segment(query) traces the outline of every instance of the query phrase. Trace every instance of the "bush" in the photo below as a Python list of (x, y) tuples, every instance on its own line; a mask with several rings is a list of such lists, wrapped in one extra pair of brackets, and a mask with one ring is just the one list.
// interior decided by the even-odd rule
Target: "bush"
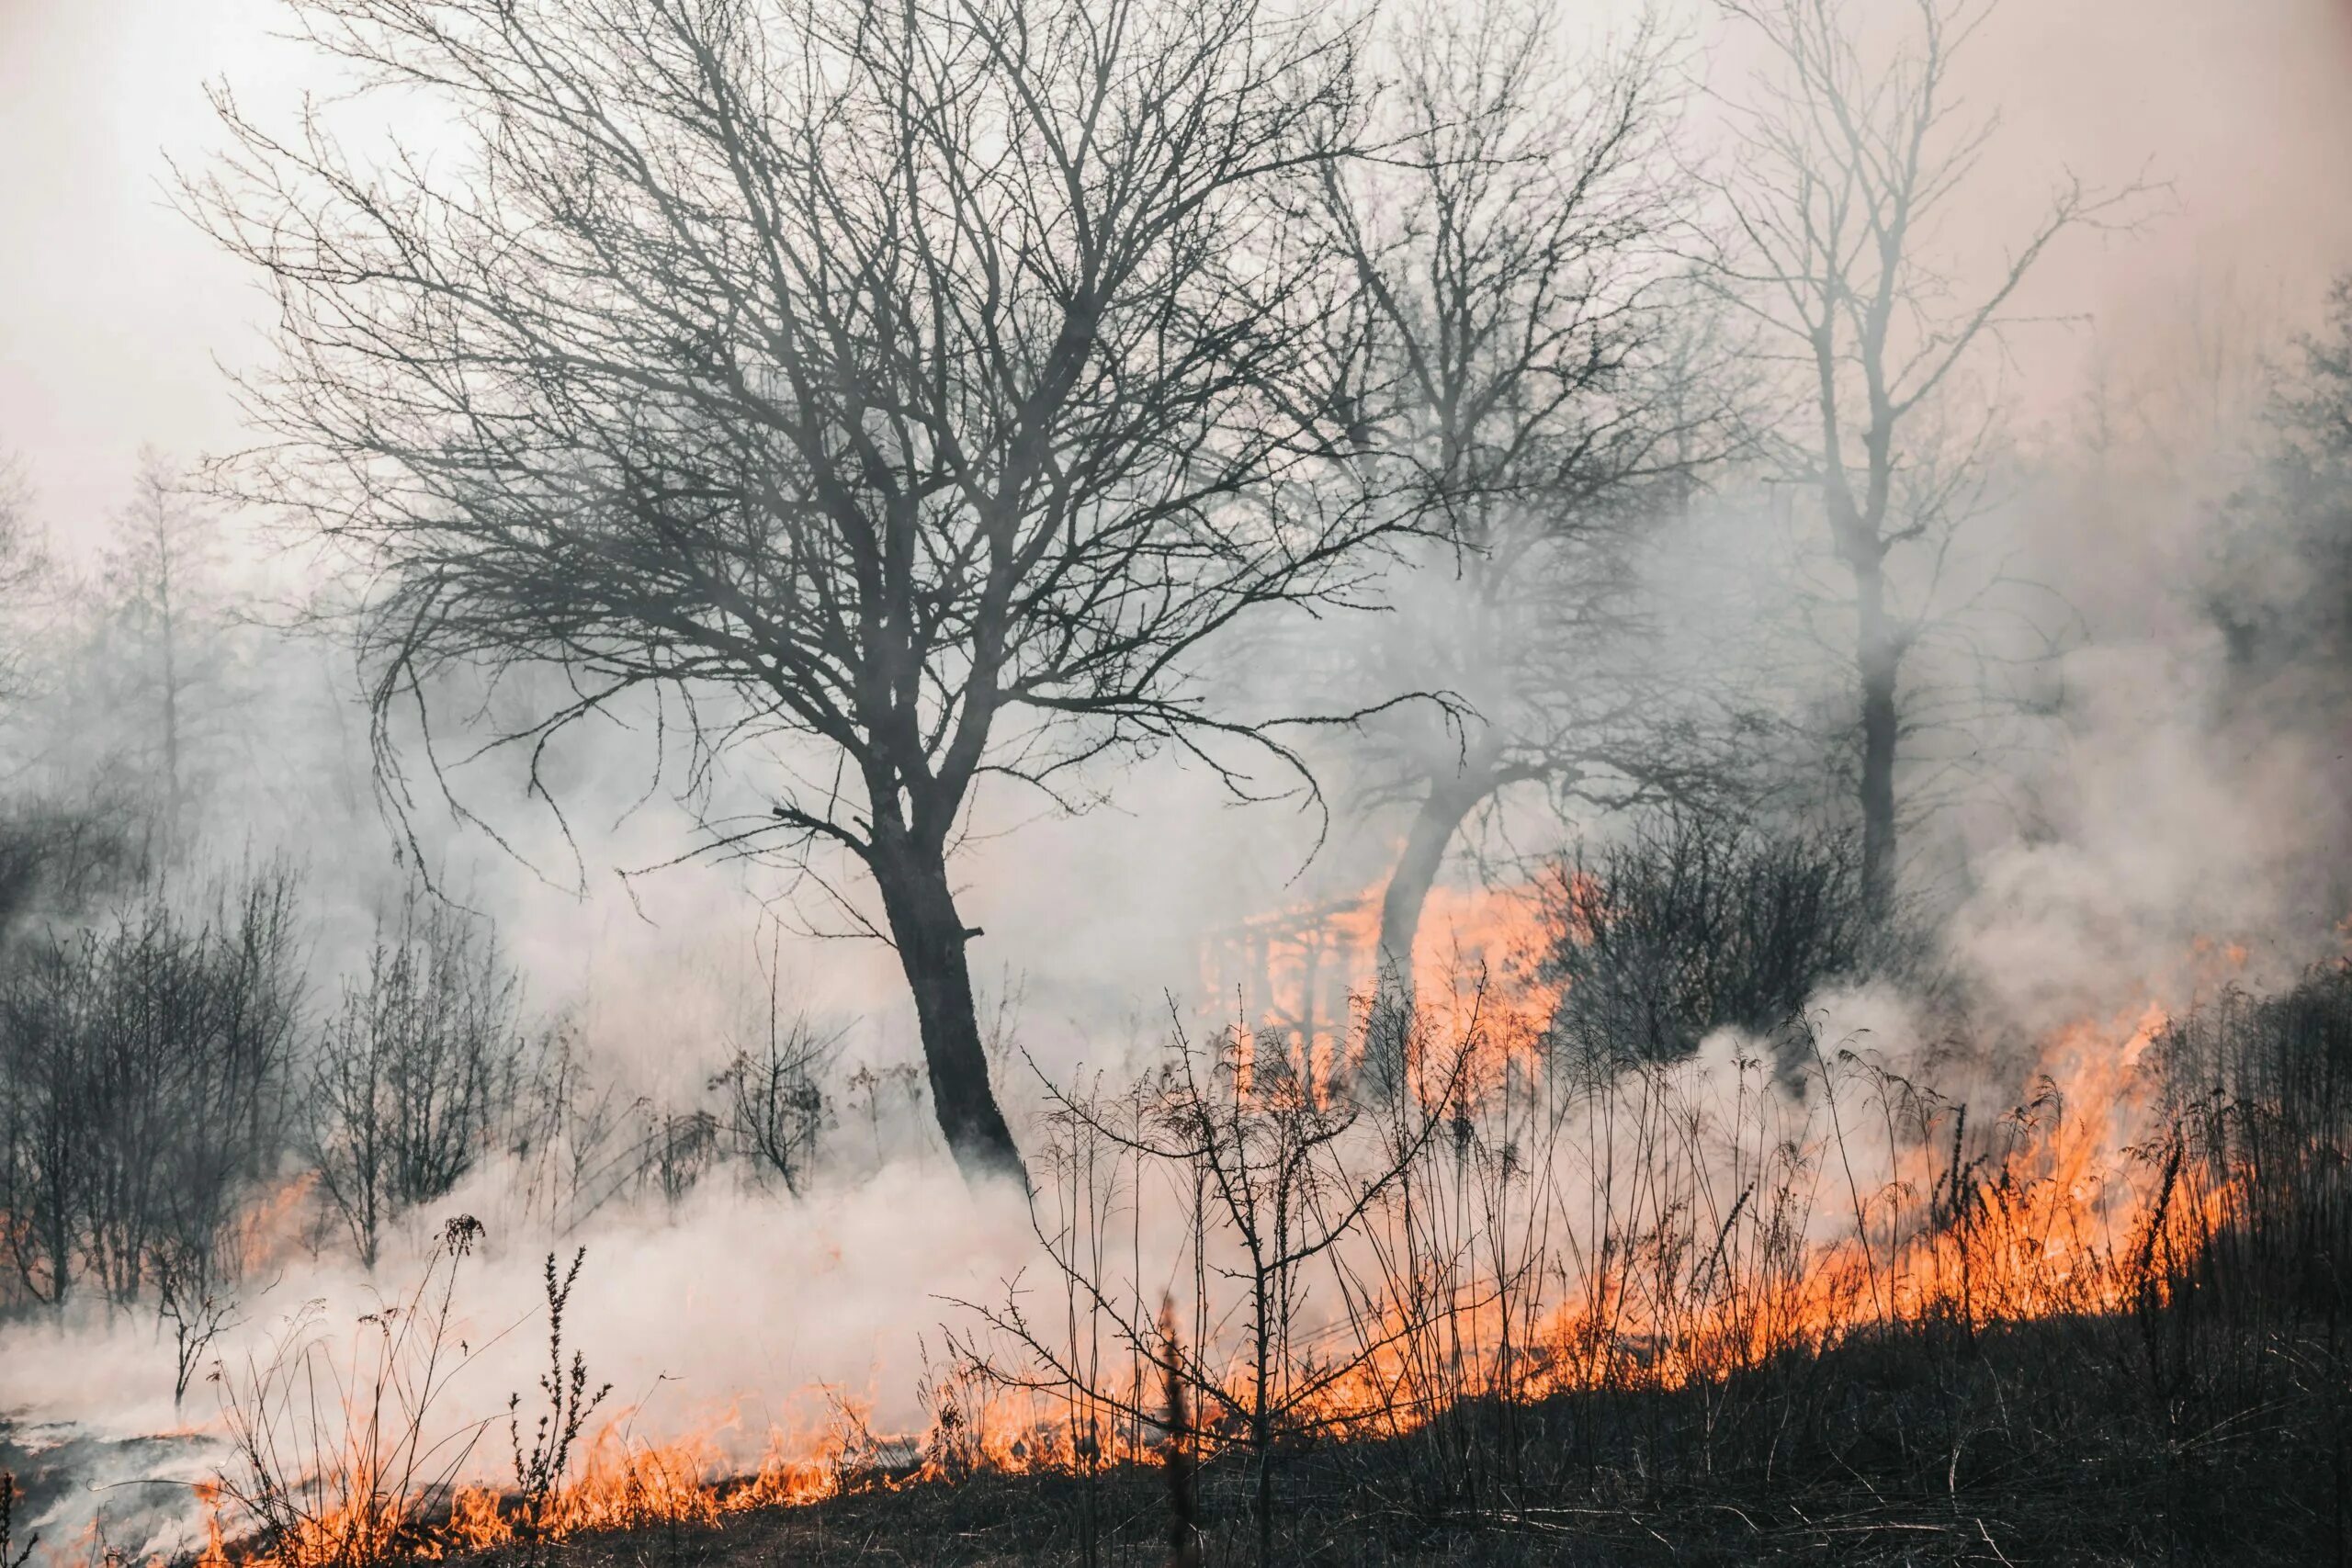
[(1545, 897), (1556, 937), (1543, 969), (1565, 992), (1552, 1022), (1553, 1042), (1567, 1061), (1600, 1065), (1668, 1062), (1685, 1056), (1712, 1031), (1727, 1025), (1767, 1035), (1791, 1021), (1823, 984), (1859, 977), (1889, 963), (1898, 943), (1887, 928), (1866, 916), (1859, 840), (1847, 831), (1772, 829), (1733, 819), (1675, 814), (1643, 827), (1627, 840), (1579, 852), (1549, 877)]
[(446, 1196), (507, 1134), (513, 1122), (526, 1042), (520, 1027), (520, 982), (504, 962), (493, 929), (411, 886), (393, 931), (379, 931), (365, 980), (346, 985), (341, 1010), (322, 1035), (312, 1066), (307, 1150), (327, 1201), (343, 1221), (364, 1264), (373, 1267), (384, 1227), (401, 1213)]
[(190, 1308), (235, 1269), (231, 1236), (248, 1201), (279, 1172), (287, 1144), (287, 1088), (301, 1000), (292, 876), (281, 868), (262, 872), (218, 899), (209, 917), (194, 923), (156, 895), (99, 929), (49, 932), (24, 944), (0, 976), (0, 1238), (20, 1294), (56, 1306), (85, 1281), (123, 1306), (159, 1285)]
[(713, 1077), (709, 1088), (724, 1096), (724, 1125), (739, 1155), (749, 1162), (758, 1179), (776, 1179), (795, 1196), (805, 1187), (829, 1111), (820, 1078), (838, 1053), (841, 1035), (820, 1033), (804, 1018), (786, 1025), (771, 1007), (770, 1032), (763, 1049), (740, 1048), (725, 1068)]

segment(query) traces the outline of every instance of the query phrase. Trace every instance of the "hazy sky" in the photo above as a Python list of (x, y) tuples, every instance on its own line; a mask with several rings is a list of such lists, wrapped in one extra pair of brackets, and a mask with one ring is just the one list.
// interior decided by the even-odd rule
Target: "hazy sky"
[[(63, 541), (87, 537), (123, 495), (136, 448), (147, 440), (185, 454), (235, 443), (237, 417), (213, 360), (250, 358), (265, 308), (260, 292), (167, 206), (167, 155), (198, 160), (217, 139), (202, 85), (225, 73), (259, 102), (280, 97), (299, 76), (296, 55), (269, 38), (279, 0), (0, 0), (0, 448), (19, 454), (40, 496), (40, 514)], [(2198, 279), (2223, 279), (2304, 310), (2327, 275), (2352, 265), (2352, 0), (2009, 0), (1980, 50), (1971, 88), (1978, 102), (2002, 101), (2007, 126), (1986, 188), (1984, 238), (2026, 220), (2060, 165), (2098, 181), (2130, 178), (2144, 164), (2175, 186), (2174, 209), (2141, 236), (2083, 245), (2053, 261), (2037, 308), (2097, 316), (2109, 348), (2163, 343)], [(2064, 373), (2039, 376), (2041, 392), (2061, 402)], [(1680, 16), (1704, 17), (1703, 0), (1674, 0)], [(2073, 349), (2058, 348), (2052, 365), (2079, 364)], [(1864, 12), (1909, 0), (1858, 0)], [(1578, 17), (1597, 7), (1562, 0)]]

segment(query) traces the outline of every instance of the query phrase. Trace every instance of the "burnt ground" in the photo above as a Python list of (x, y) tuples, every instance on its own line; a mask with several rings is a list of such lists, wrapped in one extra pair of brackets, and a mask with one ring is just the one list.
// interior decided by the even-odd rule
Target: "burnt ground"
[[(2199, 1366), (2194, 1346), (2167, 1344), (2163, 1325), (2126, 1318), (2042, 1324), (1994, 1335), (1908, 1333), (1902, 1341), (1783, 1359), (1708, 1390), (1565, 1397), (1513, 1413), (1467, 1410), (1408, 1438), (1295, 1446), (1279, 1463), (1276, 1562), (1331, 1564), (1958, 1564), (2330, 1563), (2347, 1560), (2346, 1366), (2324, 1322), (2261, 1346), (2220, 1347)], [(575, 1568), (727, 1568), (753, 1562), (965, 1568), (1010, 1563), (1150, 1564), (1168, 1561), (1169, 1491), (1159, 1471), (1139, 1467), (1096, 1476), (978, 1474), (959, 1482), (853, 1489), (821, 1505), (741, 1515), (722, 1529), (663, 1528), (566, 1542), (550, 1556)], [(1248, 1466), (1228, 1461), (1201, 1478), (1206, 1563), (1255, 1562)]]
[(33, 1533), (41, 1536), (44, 1559), (54, 1550), (65, 1559), (104, 1560), (111, 1551), (133, 1561), (175, 1550), (190, 1540), (192, 1483), (213, 1472), (220, 1458), (215, 1445), (193, 1436), (119, 1437), (59, 1424), (36, 1423), (0, 1411), (0, 1472), (11, 1475), (15, 1488), (14, 1545), (20, 1551)]

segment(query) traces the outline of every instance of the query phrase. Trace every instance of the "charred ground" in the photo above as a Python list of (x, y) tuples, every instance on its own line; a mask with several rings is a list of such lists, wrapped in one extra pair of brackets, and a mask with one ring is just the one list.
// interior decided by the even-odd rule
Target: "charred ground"
[[(1431, 1450), (1502, 1425), (1492, 1406), (1450, 1413), (1441, 1434), (1303, 1446), (1284, 1453), (1279, 1476), (1281, 1561), (1305, 1563), (1894, 1564), (2307, 1563), (2337, 1561), (2346, 1543), (2347, 1357), (2326, 1318), (2267, 1339), (2259, 1353), (2278, 1370), (2260, 1390), (2179, 1368), (2233, 1359), (2194, 1309), (2134, 1320), (2045, 1322), (1977, 1333), (1939, 1325), (1779, 1360), (1705, 1390), (1566, 1395), (1511, 1415), (1515, 1451), (1462, 1496), (1433, 1493)], [(842, 1495), (818, 1504), (746, 1514), (722, 1529), (673, 1526), (582, 1538), (553, 1547), (550, 1561), (599, 1568), (681, 1568), (771, 1562), (924, 1565), (1159, 1563), (1170, 1560), (1168, 1482), (1157, 1468), (1129, 1465), (1095, 1473), (987, 1473), (898, 1484), (850, 1475)], [(1200, 1479), (1205, 1561), (1250, 1561), (1253, 1478), (1245, 1463), (1209, 1463)]]

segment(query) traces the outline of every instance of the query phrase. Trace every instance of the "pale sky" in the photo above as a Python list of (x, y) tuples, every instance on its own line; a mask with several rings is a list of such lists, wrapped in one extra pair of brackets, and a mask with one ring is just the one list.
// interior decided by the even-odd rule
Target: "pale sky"
[[(251, 360), (266, 308), (259, 289), (167, 206), (167, 155), (198, 161), (219, 138), (202, 93), (205, 81), (226, 74), (253, 103), (286, 102), (300, 75), (300, 56), (269, 38), (280, 0), (0, 0), (0, 449), (17, 454), (38, 491), (40, 514), (63, 544), (87, 538), (125, 494), (136, 448), (151, 441), (185, 456), (237, 444), (237, 415), (214, 359)], [(2053, 260), (2035, 304), (2054, 313), (2095, 315), (2109, 345), (2162, 344), (2199, 280), (2224, 279), (2306, 310), (2329, 275), (2352, 267), (2352, 0), (2008, 0), (1977, 55), (1973, 97), (2003, 104), (2007, 127), (1984, 192), (1986, 240), (2026, 221), (2060, 165), (2098, 181), (2128, 180), (2144, 165), (2176, 187), (2172, 211), (2138, 237), (2086, 243)], [(1629, 0), (1560, 0), (1573, 16), (1630, 8)], [(1670, 11), (1703, 17), (1703, 0), (1671, 0)], [(2041, 384), (2055, 400), (2067, 371), (2051, 371)], [(2080, 365), (2078, 352), (2054, 349), (2057, 365)], [(1909, 0), (1857, 0), (1863, 12)]]

